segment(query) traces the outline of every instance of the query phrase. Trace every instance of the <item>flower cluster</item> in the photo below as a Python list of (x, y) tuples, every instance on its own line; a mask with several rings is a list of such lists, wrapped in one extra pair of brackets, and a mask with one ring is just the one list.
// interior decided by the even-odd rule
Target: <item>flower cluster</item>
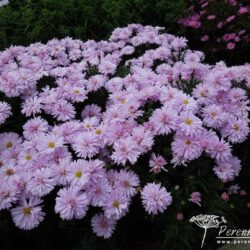
[[(28, 47), (14, 46), (0, 53), (0, 89), (5, 95), (4, 100), (10, 103), (13, 98), (19, 98), (21, 114), (24, 118), (22, 133), (7, 132), (7, 123), (15, 118), (9, 104), (5, 102), (0, 102), (0, 120), (2, 128), (6, 130), (0, 134), (0, 209), (9, 209), (15, 225), (22, 229), (33, 229), (44, 219), (45, 214), (42, 210), (43, 198), (59, 187), (56, 199), (55, 211), (63, 220), (82, 219), (90, 207), (99, 207), (100, 211), (91, 219), (91, 226), (96, 234), (105, 238), (110, 237), (119, 219), (126, 215), (133, 197), (141, 192), (142, 204), (149, 214), (163, 213), (171, 204), (173, 199), (171, 194), (159, 181), (145, 182), (144, 177), (136, 173), (139, 167), (147, 169), (148, 175), (166, 175), (171, 171), (171, 167), (186, 165), (191, 161), (200, 157), (203, 153), (214, 159), (214, 172), (224, 182), (232, 180), (239, 174), (241, 167), (240, 160), (232, 154), (232, 145), (243, 142), (249, 135), (248, 105), (249, 103), (244, 86), (250, 87), (250, 73), (249, 66), (228, 67), (222, 62), (212, 66), (202, 63), (203, 53), (186, 49), (187, 40), (164, 33), (162, 28), (132, 24), (127, 27), (115, 29), (108, 41), (95, 42), (91, 40), (84, 42), (67, 38), (61, 40), (53, 39), (46, 44), (36, 43)], [(173, 135), (171, 144), (172, 158), (168, 159), (154, 150), (156, 137)], [(137, 166), (139, 158), (148, 154), (148, 166)], [(192, 201), (200, 205), (201, 198), (192, 194)]]
[(250, 6), (248, 1), (227, 0), (225, 1), (205, 0), (201, 0), (196, 3), (192, 3), (189, 8), (187, 16), (178, 20), (178, 22), (182, 27), (194, 29), (198, 32), (198, 38), (201, 42), (213, 44), (212, 47), (214, 50), (220, 48), (225, 48), (229, 50), (232, 50), (245, 44), (249, 44), (250, 40), (248, 23), (247, 19), (250, 15)]

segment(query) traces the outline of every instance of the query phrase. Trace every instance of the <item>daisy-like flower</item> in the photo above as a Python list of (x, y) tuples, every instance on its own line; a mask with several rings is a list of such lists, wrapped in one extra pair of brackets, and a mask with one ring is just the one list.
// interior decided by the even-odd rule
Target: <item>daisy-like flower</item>
[(145, 150), (145, 152), (151, 149), (153, 145), (154, 141), (153, 138), (153, 134), (149, 131), (143, 126), (137, 126), (139, 127), (135, 127), (132, 132), (132, 138), (137, 144), (138, 148), (139, 148), (144, 152)]
[(141, 192), (142, 202), (145, 209), (149, 214), (156, 214), (161, 213), (165, 210), (166, 210), (169, 205), (171, 205), (172, 201), (172, 197), (170, 193), (168, 192), (167, 191), (165, 187), (161, 187), (161, 185), (160, 184), (152, 183), (148, 183), (143, 189)]
[(199, 206), (201, 206), (201, 202), (200, 204), (201, 200), (201, 196), (200, 192), (193, 192), (191, 195), (191, 196), (189, 200), (190, 201), (198, 205)]
[(0, 171), (0, 179), (4, 182), (9, 184), (7, 185), (10, 185), (12, 180), (13, 180), (13, 179), (17, 174), (17, 169), (18, 171), (15, 161), (11, 160), (13, 161), (9, 161), (1, 166)]
[(35, 117), (35, 118), (29, 120), (25, 123), (23, 127), (24, 131), (23, 134), (25, 138), (29, 140), (39, 135), (39, 134), (46, 133), (48, 130), (49, 126), (47, 121), (39, 117)]
[(31, 196), (27, 197), (23, 197), (17, 207), (11, 209), (11, 214), (15, 225), (21, 229), (28, 230), (32, 229), (36, 227), (43, 221), (45, 214), (46, 213), (42, 212), (42, 207), (39, 205), (43, 202), (42, 201), (39, 197), (35, 196)]
[(220, 141), (219, 139), (213, 142), (213, 147), (211, 147), (208, 151), (208, 152), (210, 156), (218, 161), (224, 161), (229, 159), (232, 155), (231, 150), (232, 152), (231, 147), (229, 143), (222, 139)]
[(219, 129), (217, 128), (221, 128), (227, 119), (227, 116), (225, 112), (223, 112), (222, 108), (219, 106), (215, 104), (212, 104), (208, 106), (204, 108), (203, 107), (202, 114), (204, 124), (208, 126), (209, 127)]
[(32, 149), (28, 149), (24, 150), (21, 151), (18, 157), (18, 164), (21, 166), (25, 167), (27, 169), (32, 168), (35, 160), (36, 158), (37, 151), (33, 148)]
[(207, 84), (205, 84), (201, 83), (196, 86), (193, 91), (193, 96), (198, 99), (198, 101), (197, 99), (198, 104), (202, 105), (203, 104), (207, 105), (213, 102), (215, 98), (217, 92), (211, 85)]
[(89, 181), (90, 177), (90, 171), (88, 162), (84, 160), (78, 160), (71, 163), (66, 180), (72, 185), (76, 185), (80, 187), (82, 187)]
[(114, 218), (106, 218), (104, 214), (97, 214), (92, 218), (91, 223), (92, 229), (95, 234), (100, 237), (107, 239), (111, 237), (116, 225), (116, 221), (117, 222)]
[(250, 130), (249, 131), (248, 121), (244, 119), (238, 119), (235, 118), (228, 120), (227, 124), (221, 129), (221, 132), (224, 137), (228, 137), (226, 138), (233, 143), (238, 143), (242, 142), (246, 139), (248, 135)]
[(29, 182), (27, 184), (27, 190), (31, 192), (33, 195), (42, 196), (43, 196), (51, 192), (54, 188), (55, 184), (56, 184), (54, 178), (53, 180), (52, 172), (50, 168), (40, 168), (42, 169), (37, 169), (33, 174), (33, 176)]
[(64, 144), (63, 138), (57, 135), (51, 134), (45, 134), (47, 135), (43, 135), (39, 136), (38, 141), (38, 145), (37, 145), (39, 152), (41, 152), (47, 154), (53, 153), (58, 147), (62, 147)]
[(116, 180), (114, 186), (114, 188), (119, 189), (123, 192), (129, 197), (131, 197), (135, 195), (136, 193), (136, 187), (138, 187), (140, 183), (139, 177), (134, 173), (132, 171), (120, 170), (120, 171), (116, 176)]
[(129, 200), (126, 196), (125, 193), (120, 190), (115, 190), (115, 189), (109, 194), (107, 194), (105, 204), (103, 208), (104, 209), (104, 213), (107, 218), (112, 218), (119, 219), (123, 216), (124, 216), (128, 209), (129, 204)]
[(108, 74), (114, 74), (117, 66), (116, 64), (110, 61), (104, 59), (102, 60), (101, 61), (101, 62), (99, 66), (99, 71), (102, 73), (107, 75)]
[(75, 116), (76, 113), (75, 110), (74, 106), (70, 103), (65, 101), (58, 101), (54, 106), (52, 112), (52, 114), (57, 120), (62, 121), (72, 120)]
[(177, 97), (174, 99), (173, 107), (179, 112), (186, 111), (196, 112), (197, 110), (197, 104), (195, 100), (190, 96), (185, 94), (179, 93), (175, 96)]
[(232, 157), (231, 155), (231, 157), (224, 161), (216, 161), (216, 164), (213, 170), (214, 170), (215, 174), (224, 182), (231, 181), (237, 176), (238, 176), (241, 169), (241, 164), (240, 160), (236, 157)]
[(86, 214), (88, 208), (89, 202), (89, 201), (85, 193), (81, 192), (78, 188), (74, 187), (70, 187), (68, 188), (64, 188), (60, 190), (59, 189), (58, 196), (56, 199), (55, 212), (60, 214), (60, 218), (68, 220), (74, 218), (79, 219), (83, 218)]
[(171, 146), (173, 154), (173, 155), (181, 158), (187, 161), (193, 160), (198, 158), (201, 154), (202, 152), (202, 148), (201, 146), (198, 138), (194, 138), (192, 137), (175, 135), (172, 143)]
[(1, 151), (2, 150), (10, 150), (16, 146), (20, 145), (22, 140), (21, 139), (18, 134), (10, 132), (11, 133), (6, 133), (0, 134), (0, 153)]
[(11, 110), (11, 106), (5, 102), (1, 102), (0, 100), (0, 124), (3, 124), (6, 120), (12, 113)]
[(97, 134), (90, 132), (84, 132), (79, 134), (72, 144), (72, 146), (75, 151), (79, 157), (86, 158), (88, 157), (91, 158), (99, 152), (100, 142), (100, 140)]
[(66, 185), (68, 182), (67, 177), (70, 171), (71, 162), (70, 158), (63, 158), (65, 159), (60, 159), (58, 164), (53, 165), (53, 168), (51, 168), (52, 172), (52, 176), (53, 176), (55, 182), (59, 185)]
[(129, 137), (128, 138), (119, 140), (115, 142), (114, 147), (114, 151), (111, 156), (111, 158), (115, 163), (125, 165), (128, 160), (133, 166), (137, 160), (141, 152), (140, 152), (138, 147), (136, 143)]
[(34, 96), (36, 97), (30, 97), (30, 98), (25, 100), (25, 101), (22, 105), (22, 113), (26, 115), (27, 116), (36, 115), (34, 114), (40, 113), (43, 107), (42, 104), (42, 99), (38, 97)]
[(91, 182), (90, 185), (88, 185), (86, 189), (86, 193), (89, 198), (91, 201), (91, 205), (96, 206), (104, 206), (106, 199), (106, 195), (112, 191), (112, 189), (110, 185), (106, 179), (102, 178), (97, 182)]
[(6, 185), (6, 184), (2, 182), (0, 185), (0, 210), (5, 209), (7, 209), (11, 207), (13, 203), (15, 203), (19, 198), (19, 190), (13, 185)]
[(180, 118), (178, 124), (178, 133), (182, 134), (186, 136), (198, 136), (202, 129), (202, 124), (201, 120), (190, 112), (183, 112), (180, 114)]
[(92, 104), (90, 105), (86, 105), (82, 112), (81, 111), (81, 116), (83, 119), (87, 117), (96, 117), (100, 118), (101, 116), (101, 109), (98, 105)]
[(162, 170), (166, 172), (167, 172), (167, 169), (163, 167), (167, 164), (167, 163), (165, 159), (163, 159), (165, 158), (159, 155), (157, 155), (153, 153), (151, 156), (149, 163), (150, 168), (151, 166), (150, 172), (152, 172), (156, 174), (160, 173)]
[(157, 109), (155, 110), (150, 118), (150, 122), (152, 122), (153, 127), (154, 131), (158, 134), (169, 134), (171, 131), (176, 129), (176, 125), (178, 118), (177, 113), (172, 109), (167, 108), (163, 108), (161, 109)]

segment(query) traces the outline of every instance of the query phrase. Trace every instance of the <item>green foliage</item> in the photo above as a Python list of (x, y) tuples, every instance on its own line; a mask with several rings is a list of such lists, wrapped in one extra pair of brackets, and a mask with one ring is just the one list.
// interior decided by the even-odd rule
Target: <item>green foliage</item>
[(130, 23), (138, 23), (163, 26), (170, 32), (174, 32), (177, 28), (176, 21), (186, 7), (185, 0), (154, 0), (150, 1), (140, 0), (65, 0), (61, 1), (55, 0), (11, 0), (9, 5), (0, 8), (0, 49), (4, 49), (12, 45), (26, 45), (38, 41), (45, 42), (55, 37), (58, 38), (69, 36), (83, 40), (92, 39), (98, 40), (107, 38), (115, 27), (121, 26), (125, 26)]

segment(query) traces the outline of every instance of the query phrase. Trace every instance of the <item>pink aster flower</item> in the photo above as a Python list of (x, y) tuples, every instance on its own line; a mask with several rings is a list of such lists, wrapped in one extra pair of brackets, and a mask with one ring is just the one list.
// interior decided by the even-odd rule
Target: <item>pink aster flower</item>
[(128, 160), (132, 165), (135, 164), (141, 152), (140, 152), (138, 147), (136, 143), (129, 137), (128, 138), (119, 140), (115, 142), (114, 147), (114, 151), (111, 156), (111, 158), (115, 163), (125, 165)]
[(39, 205), (43, 202), (42, 201), (39, 197), (35, 196), (31, 196), (27, 197), (23, 197), (17, 207), (11, 209), (11, 214), (15, 225), (21, 229), (28, 230), (32, 229), (36, 227), (43, 221), (45, 214), (46, 213), (42, 212), (42, 207)]
[(60, 159), (58, 164), (54, 164), (52, 168), (51, 167), (52, 173), (53, 178), (56, 183), (56, 184), (60, 185), (64, 185), (68, 184), (68, 176), (71, 164), (71, 159), (69, 158), (63, 158), (65, 159)]
[(4, 150), (10, 150), (16, 146), (18, 146), (20, 145), (22, 141), (18, 134), (11, 132), (9, 133), (4, 133), (0, 134), (0, 152)]
[(124, 216), (128, 209), (129, 204), (129, 200), (126, 196), (124, 192), (122, 192), (119, 190), (114, 189), (110, 194), (107, 194), (105, 204), (103, 208), (104, 209), (104, 213), (107, 218), (112, 218), (119, 219), (123, 216)]
[(141, 192), (142, 202), (145, 209), (149, 214), (156, 214), (161, 213), (165, 210), (166, 210), (169, 205), (171, 205), (172, 201), (172, 197), (170, 193), (168, 192), (167, 191), (165, 187), (161, 187), (161, 185), (160, 184), (152, 183), (148, 183), (143, 189)]
[(101, 62), (99, 66), (99, 71), (104, 74), (114, 74), (117, 66), (116, 64), (110, 61), (106, 60), (101, 60)]
[(147, 130), (146, 129), (144, 126), (137, 126), (139, 127), (135, 127), (132, 131), (132, 138), (137, 144), (138, 148), (143, 151), (147, 151), (152, 148), (154, 142), (153, 138), (153, 134)]
[(9, 160), (1, 166), (0, 171), (0, 177), (4, 184), (9, 185), (13, 184), (12, 183), (12, 180), (17, 176), (18, 176), (19, 169), (18, 168), (15, 161), (11, 160)]
[(72, 162), (69, 169), (68, 174), (66, 178), (69, 183), (71, 183), (71, 185), (76, 185), (80, 187), (82, 187), (89, 181), (90, 175), (90, 171), (89, 166), (87, 161), (83, 160), (78, 160), (73, 162)]
[(42, 169), (37, 169), (33, 174), (33, 176), (29, 182), (27, 184), (27, 190), (31, 192), (34, 195), (40, 196), (40, 197), (45, 195), (49, 193), (53, 190), (56, 183), (55, 182), (52, 176), (52, 172), (51, 169), (47, 168), (40, 168)]
[(248, 136), (250, 130), (249, 129), (248, 122), (247, 120), (239, 119), (233, 118), (235, 119), (229, 119), (226, 125), (222, 128), (221, 132), (224, 137), (228, 137), (226, 138), (233, 143), (239, 143), (244, 141)]
[(39, 117), (34, 117), (36, 118), (30, 119), (25, 123), (23, 127), (24, 131), (23, 134), (25, 138), (30, 140), (31, 139), (39, 135), (39, 134), (46, 133), (48, 130), (49, 126), (47, 121)]
[(42, 99), (35, 96), (36, 97), (31, 97), (28, 99), (26, 99), (22, 106), (22, 113), (26, 115), (27, 116), (35, 115), (36, 114), (41, 112), (42, 108)]
[(182, 136), (176, 135), (171, 145), (172, 151), (174, 156), (176, 156), (172, 159), (175, 159), (175, 157), (179, 158), (181, 160), (188, 161), (196, 159), (201, 155), (202, 151), (202, 149), (199, 139), (185, 136)]
[(82, 112), (81, 115), (81, 116), (83, 119), (87, 117), (100, 117), (101, 115), (101, 108), (98, 106), (94, 104), (89, 105), (85, 106), (85, 107)]
[(189, 200), (194, 203), (198, 205), (199, 206), (201, 206), (201, 202), (200, 204), (201, 200), (201, 196), (200, 192), (193, 192), (191, 195), (190, 199)]
[(215, 166), (213, 170), (214, 170), (215, 174), (223, 181), (225, 182), (233, 180), (236, 176), (238, 176), (241, 169), (241, 163), (239, 159), (231, 156), (231, 157), (226, 160), (221, 161), (217, 161)]
[(149, 165), (151, 168), (150, 172), (154, 172), (156, 174), (160, 173), (161, 171), (162, 170), (166, 172), (167, 172), (167, 169), (163, 167), (167, 164), (167, 161), (164, 159), (165, 158), (159, 155), (157, 157), (157, 155), (153, 153), (151, 156), (149, 163)]
[(95, 234), (100, 237), (102, 237), (106, 239), (110, 238), (115, 228), (116, 224), (117, 221), (113, 218), (106, 218), (104, 214), (97, 214), (92, 218), (91, 223), (92, 229)]
[(176, 112), (172, 109), (167, 108), (163, 108), (161, 109), (157, 109), (155, 110), (150, 118), (150, 120), (152, 123), (154, 130), (158, 134), (169, 134), (171, 131), (176, 129), (176, 125), (178, 117)]
[(72, 146), (76, 153), (79, 157), (87, 158), (87, 157), (91, 158), (99, 152), (100, 142), (100, 140), (97, 134), (90, 132), (83, 132), (78, 135), (72, 144)]
[(0, 100), (0, 124), (4, 123), (7, 118), (12, 114), (11, 110), (11, 106), (5, 102), (1, 102)]
[(8, 209), (13, 206), (11, 205), (13, 204), (19, 199), (19, 195), (20, 191), (13, 185), (6, 185), (6, 184), (2, 182), (0, 185), (0, 210), (4, 209)]
[(180, 118), (178, 124), (178, 133), (182, 134), (186, 136), (199, 136), (199, 135), (201, 132), (202, 128), (202, 124), (201, 120), (190, 112), (183, 112), (180, 114)]
[(75, 110), (74, 106), (70, 103), (65, 101), (58, 101), (54, 106), (52, 112), (52, 114), (57, 120), (62, 121), (72, 120), (75, 116), (76, 113)]
[(90, 182), (90, 183), (86, 188), (86, 193), (90, 200), (92, 206), (104, 206), (106, 201), (106, 195), (112, 191), (112, 189), (110, 185), (107, 180), (107, 179), (102, 178), (97, 182)]
[(121, 172), (117, 173), (115, 182), (114, 187), (115, 189), (119, 189), (127, 195), (127, 197), (131, 197), (135, 195), (136, 193), (136, 187), (138, 187), (140, 183), (139, 177), (133, 172), (131, 171), (121, 170), (119, 171)]
[(213, 142), (213, 147), (211, 147), (208, 151), (209, 155), (213, 158), (219, 161), (223, 161), (227, 160), (232, 156), (231, 151), (232, 151), (231, 148), (230, 144), (222, 139), (221, 140), (217, 140)]
[(212, 128), (217, 128), (217, 129), (222, 127), (226, 120), (227, 116), (225, 112), (224, 113), (222, 109), (219, 105), (213, 104), (210, 105), (205, 107), (202, 111), (202, 115), (204, 124)]
[(62, 137), (52, 134), (47, 134), (45, 135), (40, 135), (38, 139), (38, 143), (37, 147), (40, 152), (47, 154), (53, 153), (56, 149), (56, 148), (61, 147), (64, 145), (64, 142)]
[(55, 212), (60, 214), (60, 217), (67, 220), (75, 218), (78, 219), (82, 219), (86, 214), (88, 207), (89, 201), (85, 193), (83, 193), (76, 188), (74, 187), (70, 187), (68, 188), (64, 188), (58, 191), (58, 196), (56, 199)]

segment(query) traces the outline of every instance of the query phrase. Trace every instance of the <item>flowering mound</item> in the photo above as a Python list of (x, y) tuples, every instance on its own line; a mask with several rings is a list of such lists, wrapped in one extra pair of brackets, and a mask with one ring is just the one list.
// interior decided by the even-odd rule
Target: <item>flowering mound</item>
[[(230, 181), (240, 174), (241, 160), (232, 154), (232, 145), (245, 141), (249, 133), (248, 118), (249, 102), (244, 88), (250, 85), (250, 66), (228, 67), (222, 63), (212, 66), (202, 63), (203, 53), (186, 49), (186, 39), (164, 33), (162, 28), (132, 24), (125, 28), (116, 28), (108, 41), (90, 41), (84, 42), (68, 38), (49, 41), (46, 45), (39, 43), (33, 44), (28, 47), (12, 47), (0, 53), (0, 89), (3, 93), (0, 104), (0, 120), (2, 133), (0, 135), (0, 209), (9, 209), (15, 225), (22, 229), (31, 229), (39, 225), (45, 217), (43, 199), (54, 190), (58, 192), (55, 201), (55, 211), (63, 220), (82, 219), (91, 207), (100, 208), (91, 221), (91, 226), (96, 234), (105, 238), (110, 237), (119, 219), (126, 215), (135, 195), (141, 194), (142, 204), (148, 213), (154, 215), (164, 212), (174, 201), (173, 195), (159, 181), (158, 176), (166, 176), (172, 172), (173, 167), (188, 166), (191, 161), (205, 154), (214, 161), (214, 174), (224, 182)], [(190, 200), (201, 206), (201, 198), (199, 192), (194, 192)], [(159, 149), (168, 143), (171, 150), (165, 154)], [(147, 165), (141, 165), (141, 158), (147, 159)], [(163, 138), (163, 145), (158, 144), (158, 138)]]

